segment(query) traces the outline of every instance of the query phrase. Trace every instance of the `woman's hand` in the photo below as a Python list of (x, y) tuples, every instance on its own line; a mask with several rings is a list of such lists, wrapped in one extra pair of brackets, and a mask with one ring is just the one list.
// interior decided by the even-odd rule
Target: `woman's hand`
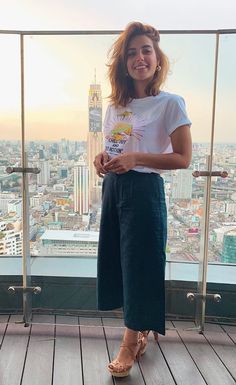
[(130, 170), (136, 166), (136, 153), (131, 153), (133, 152), (129, 153), (125, 153), (121, 155), (115, 157), (105, 164), (104, 163), (104, 168), (107, 172), (110, 171), (118, 174), (122, 174)]
[(95, 167), (97, 174), (99, 177), (103, 177), (107, 172), (104, 168), (104, 164), (108, 162), (109, 161), (109, 157), (107, 153), (104, 151), (96, 155), (96, 156), (93, 163)]

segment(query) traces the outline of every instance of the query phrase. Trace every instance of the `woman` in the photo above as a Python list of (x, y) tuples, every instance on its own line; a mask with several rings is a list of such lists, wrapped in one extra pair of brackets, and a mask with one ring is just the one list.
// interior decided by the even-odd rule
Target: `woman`
[(103, 311), (123, 307), (124, 314), (125, 332), (117, 358), (107, 366), (113, 376), (122, 377), (127, 376), (134, 362), (146, 350), (148, 330), (152, 330), (157, 339), (157, 333), (165, 334), (165, 290), (164, 283), (165, 273), (166, 223), (166, 210), (163, 180), (160, 174), (162, 170), (187, 168), (191, 160), (191, 142), (190, 127), (191, 123), (186, 114), (184, 101), (180, 96), (161, 91), (160, 87), (165, 81), (168, 71), (168, 60), (159, 47), (159, 33), (154, 27), (137, 22), (133, 22), (127, 26), (113, 45), (111, 59), (109, 66), (109, 76), (111, 87), (110, 103), (107, 110), (104, 123), (105, 151), (96, 156), (94, 163), (98, 176), (104, 177), (103, 186), (102, 210), (98, 254), (98, 308)]

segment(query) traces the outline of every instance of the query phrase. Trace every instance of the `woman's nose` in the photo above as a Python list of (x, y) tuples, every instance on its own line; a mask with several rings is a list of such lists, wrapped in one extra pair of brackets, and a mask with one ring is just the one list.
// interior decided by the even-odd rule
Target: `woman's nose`
[(137, 59), (139, 60), (143, 60), (144, 58), (144, 56), (141, 49), (137, 54)]

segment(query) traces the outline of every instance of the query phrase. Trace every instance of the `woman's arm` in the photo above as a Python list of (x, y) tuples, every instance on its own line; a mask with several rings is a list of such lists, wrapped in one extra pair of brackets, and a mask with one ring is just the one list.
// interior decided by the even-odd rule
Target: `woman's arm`
[(104, 168), (106, 171), (110, 171), (118, 173), (123, 173), (128, 171), (136, 166), (144, 166), (157, 169), (161, 169), (166, 170), (186, 168), (188, 167), (191, 161), (192, 151), (192, 143), (190, 129), (190, 125), (184, 125), (175, 129), (175, 131), (170, 135), (173, 152), (168, 154), (152, 154), (135, 152), (133, 153), (125, 153), (112, 159), (108, 163), (104, 164)]
[(148, 167), (166, 170), (188, 168), (191, 161), (192, 151), (192, 143), (190, 131), (190, 127), (187, 125), (178, 127), (170, 136), (173, 152), (168, 154), (151, 154), (137, 153), (136, 159), (136, 165), (144, 166), (148, 166)]

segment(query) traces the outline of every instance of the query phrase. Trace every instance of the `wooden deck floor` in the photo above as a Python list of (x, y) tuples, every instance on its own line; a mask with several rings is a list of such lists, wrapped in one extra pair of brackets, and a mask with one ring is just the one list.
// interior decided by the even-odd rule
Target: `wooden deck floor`
[(166, 337), (160, 336), (158, 345), (151, 337), (146, 353), (139, 362), (135, 364), (129, 376), (124, 379), (118, 379), (112, 378), (106, 369), (107, 362), (116, 355), (123, 332), (121, 320), (107, 319), (94, 319), (59, 316), (35, 316), (33, 325), (26, 327), (16, 322), (20, 320), (19, 316), (0, 316), (0, 385), (113, 385), (117, 384), (134, 385), (231, 385), (236, 384), (236, 327), (228, 326), (207, 324), (205, 334), (201, 335), (192, 330), (185, 330), (194, 326), (191, 322), (168, 322), (167, 327), (173, 330), (168, 330)]

